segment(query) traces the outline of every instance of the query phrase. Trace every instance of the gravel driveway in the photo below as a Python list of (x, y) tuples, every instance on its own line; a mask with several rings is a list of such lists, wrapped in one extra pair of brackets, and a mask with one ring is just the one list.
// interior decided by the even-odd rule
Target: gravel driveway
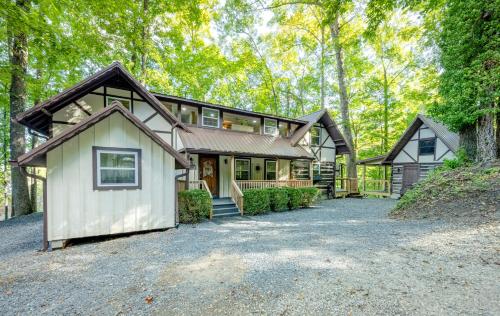
[(2, 315), (19, 314), (101, 314), (105, 315), (128, 314), (267, 314), (294, 315), (317, 314), (353, 315), (376, 314), (409, 314), (434, 315), (449, 314), (500, 315), (500, 288), (499, 227), (497, 223), (470, 227), (427, 221), (400, 221), (388, 219), (386, 215), (394, 202), (386, 199), (345, 199), (322, 202), (318, 208), (260, 216), (225, 219), (193, 226), (183, 225), (176, 229), (77, 245), (49, 253), (37, 252), (41, 236), (41, 218), (39, 214), (0, 223), (0, 310)]

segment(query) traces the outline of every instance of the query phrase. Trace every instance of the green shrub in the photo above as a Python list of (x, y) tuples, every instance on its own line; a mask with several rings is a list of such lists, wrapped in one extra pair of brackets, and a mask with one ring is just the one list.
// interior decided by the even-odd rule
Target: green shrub
[(243, 191), (244, 199), (244, 214), (249, 215), (253, 215), (264, 214), (270, 210), (270, 201), (269, 194), (268, 190), (264, 189), (249, 189)]
[(182, 223), (196, 223), (200, 222), (204, 218), (208, 218), (212, 208), (212, 201), (208, 192), (204, 190), (192, 190), (182, 191), (178, 193), (179, 203), (179, 221)]
[(302, 195), (300, 190), (296, 188), (294, 188), (288, 187), (290, 188), (286, 188), (288, 196), (288, 208), (291, 210), (301, 207)]
[(311, 207), (314, 202), (315, 201), (319, 194), (319, 189), (315, 187), (307, 187), (303, 188), (299, 188), (299, 190), (301, 194), (301, 206), (304, 207)]
[(441, 165), (441, 169), (447, 170), (451, 170), (470, 165), (470, 161), (467, 156), (467, 154), (463, 148), (460, 148), (456, 154), (456, 158), (452, 159), (445, 159), (442, 166)]
[(268, 193), (270, 202), (270, 210), (276, 212), (283, 211), (288, 209), (288, 202), (289, 200), (287, 190), (284, 188), (270, 188), (266, 189)]

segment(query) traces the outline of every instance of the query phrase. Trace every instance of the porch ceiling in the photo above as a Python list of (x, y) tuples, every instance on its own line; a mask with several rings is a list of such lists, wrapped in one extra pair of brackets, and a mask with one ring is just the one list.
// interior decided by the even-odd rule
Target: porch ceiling
[(300, 158), (305, 159), (313, 159), (313, 156), (300, 146), (292, 146), (288, 138), (275, 137), (234, 131), (215, 129), (190, 127), (191, 134), (180, 130), (179, 134), (187, 152), (194, 153), (209, 153), (271, 157), (296, 159)]

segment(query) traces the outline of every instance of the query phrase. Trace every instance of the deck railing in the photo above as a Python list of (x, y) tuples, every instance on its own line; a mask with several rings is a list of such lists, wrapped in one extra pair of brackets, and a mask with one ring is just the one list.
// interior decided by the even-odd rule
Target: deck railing
[(240, 211), (240, 213), (242, 216), (244, 211), (243, 209), (244, 205), (243, 194), (240, 188), (234, 179), (233, 181), (232, 179), (230, 191), (230, 195), (234, 202), (238, 207)]
[(336, 196), (340, 196), (340, 197), (359, 192), (358, 187), (358, 180), (355, 178), (336, 178), (335, 181), (336, 183), (335, 188)]
[(235, 180), (235, 182), (240, 189), (240, 190), (253, 189), (271, 188), (276, 187), (292, 187), (296, 188), (303, 187), (309, 187), (313, 186), (313, 180)]
[(360, 193), (366, 195), (367, 195), (390, 196), (391, 188), (391, 183), (389, 180), (371, 179), (364, 179), (361, 184), (360, 187)]

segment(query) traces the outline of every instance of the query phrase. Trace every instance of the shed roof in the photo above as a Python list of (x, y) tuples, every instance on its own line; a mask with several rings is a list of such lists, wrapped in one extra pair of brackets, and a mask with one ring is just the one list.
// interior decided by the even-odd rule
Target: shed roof
[(189, 129), (172, 114), (166, 110), (159, 100), (149, 92), (118, 62), (113, 62), (111, 65), (99, 71), (86, 79), (54, 96), (24, 112), (17, 115), (16, 120), (22, 124), (45, 135), (49, 135), (49, 129), (51, 121), (51, 115), (57, 111), (88, 93), (105, 84), (112, 86), (130, 88), (143, 98), (162, 116), (169, 122), (186, 130)]
[(386, 155), (380, 155), (378, 156), (372, 157), (360, 160), (357, 161), (357, 164), (364, 165), (383, 165), (386, 157)]
[(156, 143), (175, 158), (176, 162), (181, 166), (185, 168), (189, 168), (189, 163), (185, 157), (168, 144), (134, 115), (124, 107), (123, 107), (119, 101), (113, 101), (111, 105), (98, 112), (93, 114), (84, 120), (73, 126), (65, 130), (61, 133), (54, 137), (27, 153), (20, 156), (15, 163), (21, 166), (42, 166), (46, 164), (46, 153), (89, 128), (114, 113), (119, 113), (122, 115), (149, 137)]
[(389, 163), (393, 161), (398, 154), (419, 128), (423, 125), (425, 125), (431, 129), (436, 135), (452, 152), (456, 153), (459, 147), (459, 135), (455, 133), (450, 131), (447, 127), (440, 123), (422, 114), (418, 114), (414, 121), (410, 125), (406, 130), (387, 155), (386, 159), (384, 159), (383, 163)]
[(348, 154), (352, 152), (345, 139), (338, 128), (335, 122), (331, 118), (326, 109), (323, 109), (312, 113), (298, 118), (307, 122), (307, 124), (299, 128), (292, 136), (291, 141), (292, 146), (296, 146), (298, 143), (304, 136), (316, 123), (320, 122), (324, 125), (335, 144), (337, 154)]
[(247, 133), (228, 130), (200, 128), (196, 127), (190, 127), (191, 134), (183, 131), (179, 131), (180, 137), (185, 147), (183, 150), (193, 153), (208, 153), (219, 154), (246, 155), (256, 157), (267, 157), (288, 158), (299, 159), (297, 158), (309, 159), (313, 159), (313, 156), (300, 146), (291, 146), (289, 138), (276, 137), (265, 135)]

